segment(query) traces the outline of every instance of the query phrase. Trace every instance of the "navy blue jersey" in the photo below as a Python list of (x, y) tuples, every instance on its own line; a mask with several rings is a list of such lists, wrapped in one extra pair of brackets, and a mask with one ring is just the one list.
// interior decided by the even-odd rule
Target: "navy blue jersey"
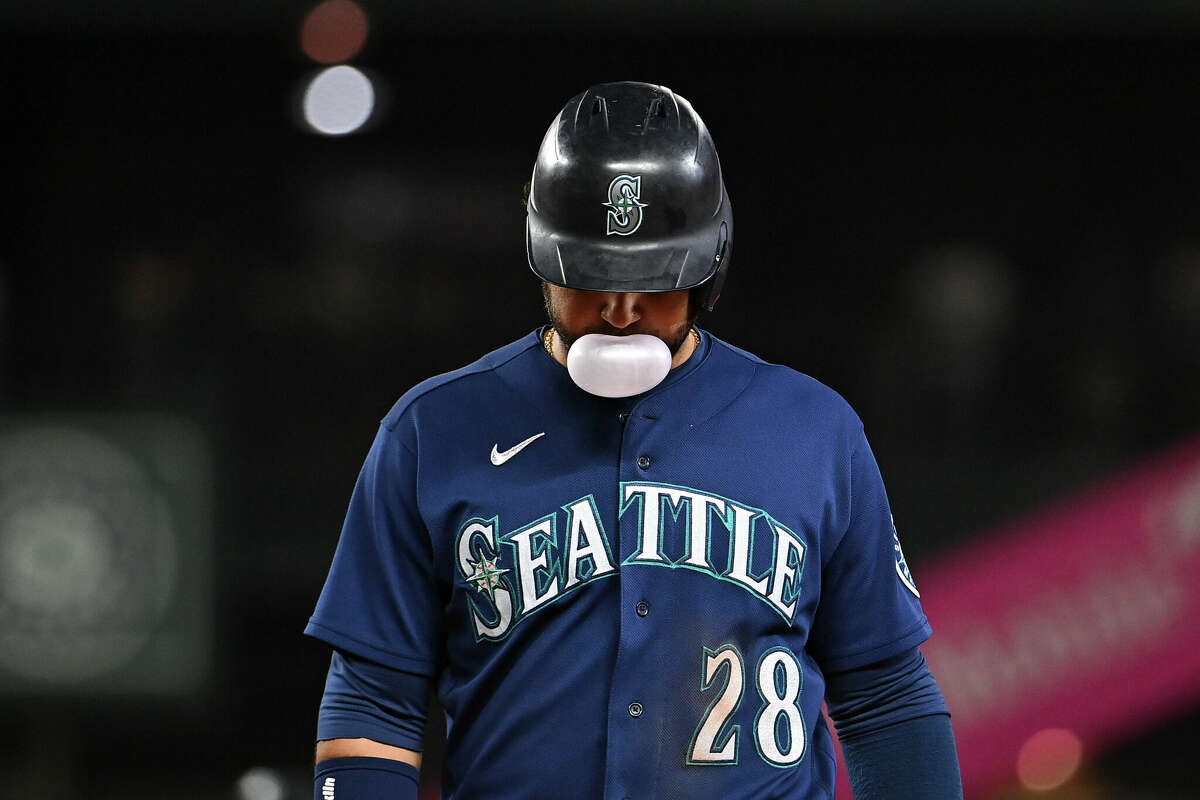
[(544, 349), (538, 330), (464, 368), (423, 382), (402, 397), (383, 421), (358, 480), (326, 585), (306, 632), (348, 652), (434, 679), (449, 721), (443, 787), (447, 796), (465, 798), (819, 798), (833, 795), (835, 757), (822, 715), (824, 673), (872, 663), (912, 648), (931, 633), (896, 537), (882, 480), (859, 419), (841, 397), (817, 381), (703, 334), (700, 348), (651, 392), (621, 401), (582, 392)]

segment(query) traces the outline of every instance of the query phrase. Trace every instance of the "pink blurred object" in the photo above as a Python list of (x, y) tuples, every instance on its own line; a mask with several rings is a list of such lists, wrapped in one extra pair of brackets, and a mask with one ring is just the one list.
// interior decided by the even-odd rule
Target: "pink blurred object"
[[(972, 544), (914, 572), (934, 634), (922, 648), (950, 706), (967, 798), (985, 796), (989, 790), (1017, 783), (1017, 755), (1034, 734), (1052, 727), (1072, 732), (1082, 741), (1084, 758), (1197, 704), (1200, 693), (1200, 439), (1178, 447), (1017, 522), (995, 528)], [(844, 766), (839, 766), (839, 799), (851, 796)]]

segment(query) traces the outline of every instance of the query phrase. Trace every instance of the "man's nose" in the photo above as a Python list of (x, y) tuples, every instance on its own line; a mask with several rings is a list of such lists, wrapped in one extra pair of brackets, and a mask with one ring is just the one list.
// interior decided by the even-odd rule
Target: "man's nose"
[(638, 293), (606, 293), (605, 301), (601, 310), (601, 315), (603, 319), (615, 328), (622, 329), (638, 321), (642, 315), (638, 304), (639, 297)]

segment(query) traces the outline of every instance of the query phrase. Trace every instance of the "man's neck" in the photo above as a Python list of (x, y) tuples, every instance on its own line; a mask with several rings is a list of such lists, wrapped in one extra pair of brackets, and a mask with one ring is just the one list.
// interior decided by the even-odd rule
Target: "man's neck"
[(682, 344), (672, 358), (672, 369), (679, 367), (688, 360), (697, 348), (697, 336), (692, 328)]

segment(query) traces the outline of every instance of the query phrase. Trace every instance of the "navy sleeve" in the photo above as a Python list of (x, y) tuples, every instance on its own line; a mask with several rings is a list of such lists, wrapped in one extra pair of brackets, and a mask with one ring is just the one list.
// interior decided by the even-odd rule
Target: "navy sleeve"
[(932, 714), (949, 714), (944, 699), (920, 650), (914, 647), (895, 656), (865, 667), (826, 675), (826, 696), (830, 717), (834, 721), (840, 740), (844, 742), (898, 722)]
[(849, 524), (830, 557), (823, 563), (821, 597), (807, 648), (826, 674), (872, 663), (918, 646), (932, 632), (920, 606), (919, 595), (903, 556), (892, 520), (889, 503), (874, 455), (859, 427), (854, 443), (849, 468)]
[(930, 800), (956, 800), (962, 797), (960, 774), (949, 716), (944, 699), (919, 649), (915, 648), (865, 667), (827, 675), (826, 689), (829, 712), (838, 732), (856, 800), (897, 800), (917, 797)]
[(336, 651), (332, 657), (318, 718), (317, 739), (365, 738), (386, 744), (418, 751), (422, 750), (430, 683), (429, 677), (397, 670)]
[(381, 426), (358, 478), (327, 580), (305, 632), (344, 651), (396, 669), (424, 675), (435, 674), (439, 660), (441, 592), (433, 571), (432, 543), (417, 508), (416, 491), (417, 456), (400, 435)]
[(421, 772), (417, 768), (409, 764), (393, 760), (369, 757), (344, 757), (328, 759), (317, 764), (314, 773), (314, 800), (417, 800)]
[(963, 792), (953, 736), (948, 715), (934, 714), (897, 723), (843, 743), (843, 751), (855, 800), (962, 800)]

